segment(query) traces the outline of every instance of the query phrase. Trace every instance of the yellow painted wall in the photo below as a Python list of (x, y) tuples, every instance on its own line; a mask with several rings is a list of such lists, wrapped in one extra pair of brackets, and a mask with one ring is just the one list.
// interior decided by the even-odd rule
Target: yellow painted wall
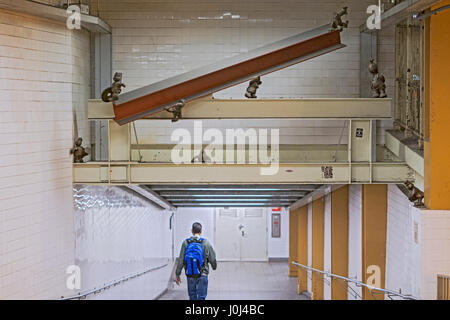
[[(298, 226), (298, 231), (297, 258), (299, 263), (304, 265), (308, 265), (308, 204), (299, 209), (298, 210), (298, 216), (297, 220)], [(307, 274), (306, 270), (302, 268), (298, 268), (298, 292), (299, 294), (307, 290)]]
[[(438, 210), (450, 210), (450, 136), (449, 132), (450, 128), (450, 10), (445, 10), (431, 17), (429, 23), (429, 32), (425, 33), (430, 36), (425, 45), (429, 47), (429, 56), (426, 54), (426, 74), (430, 76), (426, 81), (426, 114), (430, 116), (427, 120), (424, 149), (425, 165), (425, 204), (429, 209)], [(435, 9), (445, 5), (450, 5), (450, 0), (444, 0), (431, 9)]]
[(297, 277), (297, 270), (299, 268), (292, 264), (293, 261), (297, 261), (297, 255), (298, 235), (298, 209), (289, 211), (289, 277)]
[[(349, 187), (348, 185), (333, 191), (331, 197), (331, 273), (346, 277), (348, 277), (348, 253), (349, 211), (348, 213), (349, 207), (348, 201), (349, 195)], [(331, 298), (334, 300), (346, 300), (348, 295), (347, 292), (347, 284), (345, 281), (338, 279), (331, 279)]]
[[(381, 288), (385, 288), (386, 254), (386, 241), (387, 219), (387, 185), (370, 184), (362, 186), (362, 281), (367, 284)], [(372, 295), (367, 288), (362, 288), (363, 300), (368, 300), (383, 299), (383, 295)]]

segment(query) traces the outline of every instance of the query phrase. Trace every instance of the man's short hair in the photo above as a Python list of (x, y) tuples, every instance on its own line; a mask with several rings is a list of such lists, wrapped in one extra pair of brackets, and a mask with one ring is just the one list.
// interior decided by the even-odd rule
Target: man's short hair
[(199, 234), (202, 230), (202, 225), (200, 223), (196, 222), (194, 224), (193, 222), (192, 229), (192, 233), (195, 234)]

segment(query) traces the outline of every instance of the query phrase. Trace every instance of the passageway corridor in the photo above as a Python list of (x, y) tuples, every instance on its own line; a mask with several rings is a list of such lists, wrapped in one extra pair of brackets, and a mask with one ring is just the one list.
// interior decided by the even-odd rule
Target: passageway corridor
[[(294, 300), (351, 300), (450, 300), (450, 58), (450, 0), (0, 0), (0, 251), (0, 300), (180, 300), (170, 305), (189, 299), (183, 262), (194, 279), (189, 279), (190, 297), (204, 297), (206, 278), (195, 278), (208, 272), (205, 260), (218, 270), (209, 270), (208, 300)], [(197, 296), (192, 288), (199, 282)]]
[[(208, 293), (207, 300), (307, 300), (309, 299), (305, 294), (297, 295), (297, 277), (288, 277), (288, 262), (218, 262), (218, 268), (214, 271), (210, 271)], [(160, 300), (188, 300), (186, 279), (183, 275), (181, 286), (176, 285), (160, 298)]]

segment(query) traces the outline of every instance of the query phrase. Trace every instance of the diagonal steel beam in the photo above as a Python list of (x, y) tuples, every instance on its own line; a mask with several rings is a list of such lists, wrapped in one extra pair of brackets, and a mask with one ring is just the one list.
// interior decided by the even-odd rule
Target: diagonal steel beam
[(114, 109), (115, 119), (118, 124), (122, 125), (160, 111), (177, 103), (182, 99), (188, 102), (249, 80), (258, 76), (264, 75), (339, 49), (346, 46), (341, 43), (340, 32), (336, 30), (330, 31), (330, 25), (328, 24), (320, 27), (273, 43), (237, 56), (231, 57), (207, 66), (125, 93), (121, 94), (118, 100), (114, 102)]

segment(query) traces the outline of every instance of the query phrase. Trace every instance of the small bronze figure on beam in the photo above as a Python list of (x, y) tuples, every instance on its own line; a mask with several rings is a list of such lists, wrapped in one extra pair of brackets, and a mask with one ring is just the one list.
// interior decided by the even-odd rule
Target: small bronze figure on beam
[(346, 22), (343, 22), (342, 17), (348, 14), (348, 7), (345, 7), (338, 12), (334, 14), (333, 23), (332, 21), (331, 29), (334, 30), (342, 31), (344, 28), (348, 28), (349, 23), (348, 19)]
[(372, 80), (371, 84), (372, 96), (374, 98), (386, 98), (387, 96), (386, 92), (385, 77), (381, 74), (380, 74), (378, 70), (378, 66), (374, 59), (370, 59), (369, 71), (372, 75)]
[(180, 119), (182, 119), (182, 108), (183, 108), (185, 104), (185, 100), (183, 99), (177, 102), (177, 103), (170, 107), (166, 108), (166, 111), (172, 113), (173, 115), (172, 122), (176, 122)]
[(118, 100), (121, 90), (122, 87), (126, 87), (126, 85), (122, 83), (122, 73), (116, 73), (114, 74), (112, 86), (108, 88), (103, 91), (102, 96), (102, 100), (105, 102), (112, 102)]
[(249, 82), (249, 85), (246, 91), (245, 97), (250, 98), (248, 99), (253, 99), (257, 98), (256, 93), (257, 90), (262, 83), (259, 76)]
[(423, 201), (424, 197), (424, 193), (414, 186), (414, 184), (408, 181), (408, 182), (405, 183), (405, 185), (409, 192), (408, 197), (408, 199), (412, 202), (413, 202), (415, 207), (420, 207), (424, 205)]
[(85, 156), (89, 155), (89, 151), (83, 147), (82, 146), (82, 141), (83, 141), (81, 137), (80, 137), (76, 139), (74, 143), (74, 147), (70, 150), (70, 154), (73, 154), (73, 162), (76, 163), (82, 163), (84, 162), (83, 159)]

